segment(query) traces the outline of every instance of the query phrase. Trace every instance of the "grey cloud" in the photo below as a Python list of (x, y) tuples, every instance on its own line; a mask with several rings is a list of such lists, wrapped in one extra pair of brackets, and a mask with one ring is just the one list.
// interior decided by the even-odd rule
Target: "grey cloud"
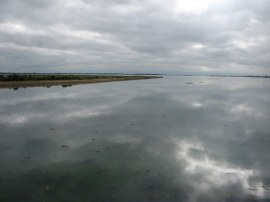
[[(216, 72), (244, 74), (252, 73), (267, 74), (269, 70), (269, 57), (270, 47), (268, 43), (270, 21), (268, 11), (270, 6), (268, 1), (264, 0), (256, 1), (241, 1), (223, 0), (223, 4), (213, 3), (201, 11), (192, 12), (197, 7), (201, 5), (196, 1), (191, 7), (191, 11), (176, 10), (176, 1), (158, 1), (118, 0), (110, 1), (84, 0), (54, 1), (41, 1), (33, 0), (24, 2), (13, 0), (11, 1), (2, 1), (0, 20), (0, 71), (19, 70), (28, 71), (31, 64), (37, 67), (36, 71), (47, 71), (46, 66), (54, 66), (53, 71), (72, 71), (97, 72), (101, 71), (118, 72), (152, 72), (205, 73)], [(17, 58), (21, 58), (20, 62), (13, 61)], [(165, 71), (163, 67), (167, 67)]]

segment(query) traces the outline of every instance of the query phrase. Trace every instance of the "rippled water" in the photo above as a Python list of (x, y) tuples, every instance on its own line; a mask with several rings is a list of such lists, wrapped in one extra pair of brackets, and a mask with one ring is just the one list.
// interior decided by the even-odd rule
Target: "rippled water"
[(248, 78), (181, 77), (166, 77), (161, 79), (119, 82), (73, 86), (66, 88), (59, 87), (43, 88), (30, 88), (14, 90), (6, 89), (0, 92), (0, 201), (118, 201), (138, 202), (211, 201), (270, 201), (270, 83), (268, 79)]

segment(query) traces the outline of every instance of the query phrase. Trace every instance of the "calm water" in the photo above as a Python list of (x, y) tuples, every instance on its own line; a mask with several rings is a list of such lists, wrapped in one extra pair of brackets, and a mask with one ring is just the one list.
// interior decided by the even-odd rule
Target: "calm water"
[(14, 90), (6, 89), (0, 91), (0, 201), (95, 201), (125, 202), (236, 201), (270, 201), (270, 79), (240, 78), (185, 77), (167, 77), (162, 79), (83, 85), (69, 87), (31, 88)]

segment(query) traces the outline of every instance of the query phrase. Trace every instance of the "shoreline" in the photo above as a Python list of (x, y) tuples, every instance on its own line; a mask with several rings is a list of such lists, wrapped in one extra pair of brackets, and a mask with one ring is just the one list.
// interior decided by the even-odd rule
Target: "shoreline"
[(112, 76), (108, 76), (104, 77), (100, 78), (94, 78), (74, 79), (66, 79), (60, 80), (62, 79), (56, 80), (33, 80), (13, 81), (0, 81), (0, 89), (12, 88), (16, 89), (17, 88), (38, 87), (46, 87), (57, 86), (68, 87), (74, 85), (87, 84), (98, 83), (111, 82), (120, 81), (137, 80), (154, 79), (158, 78), (162, 78), (163, 77), (155, 76), (122, 76), (118, 77)]

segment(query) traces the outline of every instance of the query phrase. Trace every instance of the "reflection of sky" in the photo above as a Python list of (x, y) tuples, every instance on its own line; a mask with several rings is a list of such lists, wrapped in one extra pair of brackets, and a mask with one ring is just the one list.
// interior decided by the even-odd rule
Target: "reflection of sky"
[[(94, 165), (99, 165), (106, 172), (111, 173), (111, 169), (116, 167), (119, 172), (128, 172), (134, 181), (133, 184), (127, 185), (129, 181), (125, 178), (119, 188), (128, 189), (135, 187), (143, 187), (133, 194), (140, 197), (166, 192), (166, 196), (174, 196), (175, 201), (204, 201), (215, 200), (240, 201), (269, 199), (270, 179), (268, 172), (270, 168), (268, 153), (270, 144), (269, 131), (270, 110), (268, 104), (270, 100), (269, 85), (265, 79), (188, 77), (169, 77), (163, 79), (121, 82), (87, 85), (81, 85), (65, 88), (60, 87), (19, 89), (18, 91), (8, 90), (0, 90), (0, 111), (1, 141), (0, 145), (1, 175), (13, 176), (15, 174), (29, 172), (33, 169), (42, 169), (66, 163), (77, 165), (73, 169), (78, 169), (90, 161), (96, 163), (87, 169), (91, 170)], [(174, 201), (173, 199), (160, 196), (159, 201)], [(149, 170), (148, 178), (142, 177), (137, 173), (144, 173)], [(148, 186), (152, 187), (149, 192)]]
[[(223, 188), (221, 187), (237, 184), (241, 187), (246, 194), (253, 194), (261, 198), (266, 197), (267, 191), (262, 187), (263, 183), (261, 181), (251, 184), (249, 182), (249, 178), (253, 177), (255, 171), (242, 168), (232, 167), (226, 165), (226, 162), (212, 160), (208, 156), (204, 155), (204, 147), (198, 143), (192, 142), (179, 142), (179, 151), (177, 155), (180, 161), (185, 161), (187, 164), (184, 170), (187, 175), (203, 175), (203, 180), (197, 181), (194, 185), (198, 191), (204, 193), (212, 189)], [(200, 158), (196, 157), (196, 152), (197, 153), (201, 154)], [(195, 152), (195, 157), (194, 154), (194, 150)]]

